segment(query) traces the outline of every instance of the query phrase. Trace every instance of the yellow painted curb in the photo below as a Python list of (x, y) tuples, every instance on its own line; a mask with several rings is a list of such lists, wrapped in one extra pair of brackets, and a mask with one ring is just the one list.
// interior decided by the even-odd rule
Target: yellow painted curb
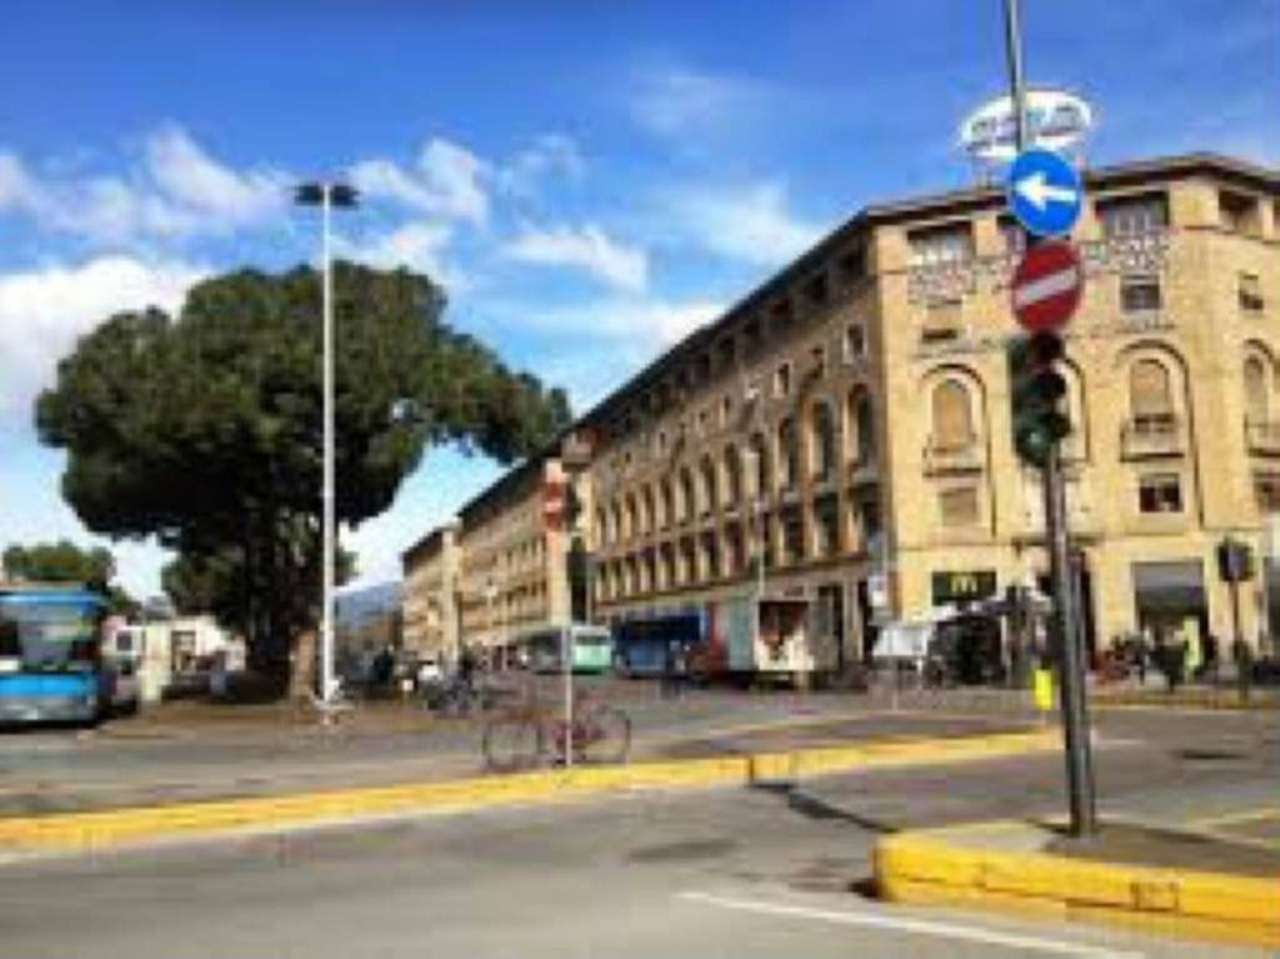
[[(959, 837), (975, 830), (969, 827), (954, 831), (945, 829), (903, 833), (878, 840), (875, 852), (875, 876), (880, 893), (889, 900), (909, 903), (971, 905), (1017, 912), (1047, 912), (1066, 917), (1117, 923), (1158, 933), (1274, 947), (1280, 946), (1280, 876), (1270, 879), (1179, 869), (1165, 869), (1092, 862), (1040, 852), (1015, 852), (965, 845)], [(985, 828), (1000, 830), (998, 822)]]
[(784, 779), (864, 768), (961, 761), (1008, 756), (1061, 745), (1057, 732), (1036, 731), (954, 739), (904, 740), (746, 756), (731, 756), (541, 771), (449, 781), (179, 804), (44, 816), (0, 818), (0, 852), (86, 852), (134, 842), (180, 838), (233, 830), (284, 828), (371, 817), (469, 810), (500, 805), (552, 801), (620, 790), (693, 788)]

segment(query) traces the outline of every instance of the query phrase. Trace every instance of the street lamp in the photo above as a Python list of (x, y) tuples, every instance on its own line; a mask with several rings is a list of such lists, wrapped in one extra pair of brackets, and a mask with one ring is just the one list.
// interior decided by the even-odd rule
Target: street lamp
[(335, 451), (332, 264), (330, 232), (330, 214), (333, 207), (352, 208), (357, 205), (358, 192), (347, 184), (330, 181), (316, 181), (302, 184), (295, 190), (295, 202), (303, 206), (318, 206), (322, 209), (323, 305), (323, 534), (321, 648), (321, 699), (328, 703), (334, 691), (333, 660), (333, 601), (335, 573)]

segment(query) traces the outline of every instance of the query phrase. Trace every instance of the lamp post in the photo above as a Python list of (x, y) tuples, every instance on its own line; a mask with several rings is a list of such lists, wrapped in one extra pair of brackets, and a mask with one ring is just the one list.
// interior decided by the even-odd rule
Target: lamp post
[(295, 190), (295, 201), (301, 206), (319, 206), (322, 212), (323, 306), (323, 485), (322, 493), (323, 527), (321, 647), (321, 699), (328, 703), (334, 691), (333, 662), (333, 598), (335, 582), (335, 440), (334, 407), (333, 306), (332, 267), (330, 221), (332, 208), (354, 208), (357, 203), (357, 191), (347, 184), (330, 181), (315, 181), (302, 184)]

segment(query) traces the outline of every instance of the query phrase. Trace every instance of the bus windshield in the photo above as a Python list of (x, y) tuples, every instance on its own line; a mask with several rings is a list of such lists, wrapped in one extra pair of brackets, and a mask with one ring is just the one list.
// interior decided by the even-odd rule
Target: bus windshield
[(77, 602), (62, 601), (58, 602), (0, 602), (0, 659), (20, 659), (23, 670), (40, 671), (79, 671), (93, 668), (98, 654), (100, 612), (94, 605)]

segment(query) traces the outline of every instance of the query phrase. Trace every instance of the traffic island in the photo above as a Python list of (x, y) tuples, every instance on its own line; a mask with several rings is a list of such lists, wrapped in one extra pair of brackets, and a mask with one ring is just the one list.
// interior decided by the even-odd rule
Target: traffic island
[(178, 840), (195, 840), (237, 832), (277, 832), (375, 819), (470, 811), (507, 805), (554, 802), (636, 790), (665, 790), (773, 783), (838, 772), (994, 759), (1059, 748), (1060, 738), (1056, 731), (1043, 730), (945, 738), (917, 738), (867, 742), (856, 745), (615, 765), (595, 765), (441, 781), (168, 804), (49, 815), (0, 817), (0, 853), (19, 858), (45, 854), (85, 854), (121, 846)]
[(1065, 919), (1120, 924), (1149, 933), (1280, 948), (1280, 850), (1204, 833), (1153, 828), (1139, 823), (1110, 819), (1102, 823), (1096, 836), (1073, 839), (1059, 823), (1006, 821), (900, 833), (880, 839), (875, 850), (875, 878), (878, 895), (890, 901), (916, 904), (973, 906), (1010, 912), (1049, 914)]

